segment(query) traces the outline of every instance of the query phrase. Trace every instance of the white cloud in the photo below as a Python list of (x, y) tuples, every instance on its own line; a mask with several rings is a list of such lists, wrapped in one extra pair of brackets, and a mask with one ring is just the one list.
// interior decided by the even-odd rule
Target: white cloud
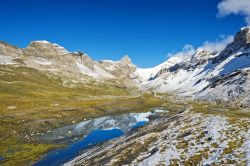
[(240, 15), (244, 16), (245, 20), (249, 26), (250, 24), (250, 0), (221, 0), (223, 1), (219, 3), (218, 6), (217, 5), (219, 11), (218, 16), (222, 16), (223, 17), (231, 14)]
[(220, 35), (220, 38), (214, 42), (209, 41), (205, 41), (202, 46), (201, 46), (196, 49), (192, 46), (194, 45), (186, 44), (181, 51), (174, 53), (168, 53), (167, 56), (168, 59), (172, 57), (177, 57), (182, 59), (183, 60), (188, 60), (196, 53), (197, 49), (207, 49), (205, 50), (214, 51), (220, 51), (224, 49), (227, 45), (233, 41), (234, 37), (235, 36), (230, 35), (226, 36), (224, 35)]
[(221, 35), (219, 40), (214, 41), (216, 42), (205, 41), (201, 47), (208, 50), (213, 51), (219, 51), (225, 48), (227, 44), (231, 43), (233, 41), (234, 37), (234, 36), (231, 35), (227, 36)]
[(176, 57), (180, 58), (184, 60), (186, 60), (190, 58), (191, 58), (192, 55), (195, 54), (196, 50), (195, 49), (192, 45), (188, 44), (187, 44), (183, 47), (182, 51), (180, 51), (176, 53), (168, 53), (168, 57)]

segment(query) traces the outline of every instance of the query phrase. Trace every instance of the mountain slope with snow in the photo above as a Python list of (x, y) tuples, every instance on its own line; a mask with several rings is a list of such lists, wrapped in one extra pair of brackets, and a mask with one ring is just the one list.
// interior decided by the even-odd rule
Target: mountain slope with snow
[(79, 83), (89, 83), (92, 81), (103, 83), (109, 83), (123, 87), (130, 87), (137, 88), (141, 91), (149, 91), (164, 93), (170, 93), (185, 97), (191, 97), (194, 99), (199, 99), (213, 101), (235, 101), (242, 106), (249, 106), (250, 86), (250, 27), (244, 27), (234, 36), (234, 41), (227, 45), (223, 50), (215, 52), (201, 47), (196, 50), (189, 46), (185, 48), (184, 52), (178, 53), (159, 65), (152, 68), (142, 69), (133, 64), (130, 58), (126, 55), (119, 61), (104, 60), (100, 61), (94, 61), (87, 55), (81, 52), (70, 52), (63, 47), (57, 44), (51, 43), (47, 41), (32, 41), (27, 48), (21, 49), (0, 41), (0, 65), (6, 65), (19, 66), (31, 68), (38, 70), (49, 75), (61, 78), (64, 85), (75, 86)]
[(139, 77), (141, 77), (142, 80), (145, 81), (149, 80), (155, 77), (158, 72), (160, 72), (161, 69), (168, 68), (174, 65), (182, 62), (184, 60), (178, 57), (173, 57), (171, 58), (167, 61), (162, 63), (161, 64), (156, 66), (152, 68), (137, 68), (136, 73)]
[[(249, 82), (250, 78), (250, 28), (246, 27), (236, 34), (233, 42), (228, 45), (224, 50), (217, 52), (213, 52), (203, 49), (199, 49), (194, 52), (191, 57), (172, 65), (162, 66), (158, 70), (157, 74), (142, 83), (143, 89), (149, 89), (156, 92), (167, 93), (173, 93), (182, 96), (190, 96), (195, 99), (201, 99), (215, 101), (229, 101), (236, 100), (240, 102), (240, 105), (249, 105), (250, 97), (250, 86)], [(165, 62), (165, 64), (170, 63), (172, 58)], [(140, 76), (145, 78), (144, 73)]]

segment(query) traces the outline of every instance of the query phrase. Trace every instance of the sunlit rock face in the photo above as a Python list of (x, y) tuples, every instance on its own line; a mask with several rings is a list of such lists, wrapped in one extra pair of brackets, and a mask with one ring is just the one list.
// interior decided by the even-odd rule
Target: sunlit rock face
[(63, 47), (57, 44), (48, 42), (49, 41), (34, 41), (30, 43), (28, 47), (24, 49), (27, 55), (40, 56), (51, 58), (58, 57), (60, 56), (69, 54), (69, 51), (68, 51)]
[(4, 42), (1, 42), (0, 40), (0, 55), (5, 56), (9, 56), (11, 58), (20, 58), (23, 52), (22, 49), (16, 47), (8, 44)]

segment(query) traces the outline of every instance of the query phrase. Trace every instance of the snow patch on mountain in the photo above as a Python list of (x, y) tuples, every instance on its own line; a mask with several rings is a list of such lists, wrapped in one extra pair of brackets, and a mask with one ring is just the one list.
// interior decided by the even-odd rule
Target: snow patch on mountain
[(143, 81), (148, 81), (150, 78), (155, 77), (155, 76), (161, 69), (168, 68), (174, 65), (183, 61), (183, 59), (177, 56), (176, 57), (172, 57), (170, 58), (166, 61), (152, 68), (137, 68), (136, 72), (135, 72), (138, 76), (142, 78)]
[(45, 40), (38, 40), (33, 42), (42, 43), (48, 44), (51, 43)]
[(219, 74), (222, 75), (230, 73), (234, 71), (250, 67), (250, 56), (245, 55), (242, 55), (242, 52), (238, 52), (240, 53), (237, 55), (241, 55), (243, 56), (237, 57), (236, 55), (238, 54), (229, 57), (229, 58), (224, 61), (219, 65), (218, 66), (219, 69), (221, 69)]

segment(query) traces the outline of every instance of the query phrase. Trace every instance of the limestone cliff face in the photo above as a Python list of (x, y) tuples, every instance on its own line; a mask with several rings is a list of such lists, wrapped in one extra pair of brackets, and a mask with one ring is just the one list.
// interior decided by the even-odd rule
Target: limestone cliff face
[(34, 41), (30, 43), (28, 47), (24, 49), (26, 54), (36, 56), (41, 56), (45, 57), (52, 58), (59, 56), (64, 56), (69, 54), (69, 52), (63, 47), (57, 44), (48, 42), (49, 41)]
[(70, 56), (70, 52), (68, 51), (63, 47), (57, 44), (48, 42), (49, 41), (32, 41), (27, 48), (23, 49), (24, 53), (27, 58), (32, 57), (38, 57), (55, 60), (59, 62), (70, 63), (72, 63), (74, 57)]
[(99, 65), (104, 68), (110, 73), (112, 74), (121, 81), (129, 86), (134, 86), (138, 87), (140, 86), (138, 83), (138, 77), (135, 73), (137, 69), (137, 66), (133, 64), (131, 59), (130, 59), (128, 55), (126, 55), (118, 61), (114, 61), (106, 60), (98, 61)]
[(22, 49), (16, 47), (11, 45), (4, 42), (1, 42), (0, 40), (0, 54), (2, 55), (9, 56), (13, 58), (20, 58), (23, 52)]

